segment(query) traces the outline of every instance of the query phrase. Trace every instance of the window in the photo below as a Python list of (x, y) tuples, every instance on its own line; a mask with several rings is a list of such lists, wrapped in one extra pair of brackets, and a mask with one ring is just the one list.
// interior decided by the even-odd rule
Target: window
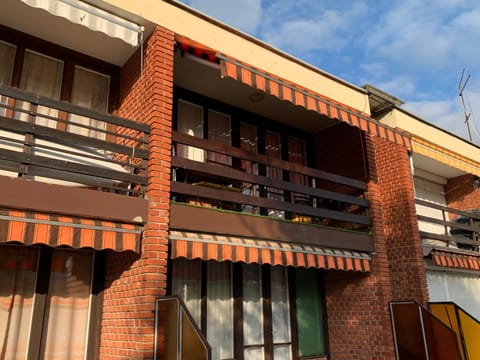
[(92, 293), (93, 274), (95, 258), (93, 251), (74, 251), (66, 249), (53, 249), (45, 247), (30, 247), (7, 245), (0, 250), (0, 323), (0, 357), (7, 359), (43, 358), (48, 359), (84, 359), (89, 349), (88, 339), (95, 331), (97, 320), (91, 318), (90, 310), (95, 299)]
[[(68, 101), (74, 104), (104, 113), (109, 110), (110, 90), (112, 86), (112, 76), (116, 75), (118, 70), (115, 66), (104, 63), (25, 35), (20, 35), (12, 31), (6, 31), (4, 41), (0, 40), (0, 85), (6, 85), (19, 88), (27, 92), (57, 100)], [(16, 111), (15, 118), (24, 121), (29, 121), (28, 112), (33, 110), (46, 116), (36, 116), (35, 120), (38, 125), (74, 132), (78, 134), (102, 139), (106, 138), (105, 123), (74, 115), (67, 118), (56, 110), (46, 107), (38, 107), (25, 102), (16, 104), (22, 111)], [(57, 117), (67, 121), (68, 125), (63, 121), (58, 121)], [(5, 114), (4, 110), (0, 109), (0, 114)], [(0, 97), (0, 102), (5, 103)]]
[(181, 297), (197, 323), (204, 333), (212, 348), (212, 359), (218, 360), (235, 358), (248, 360), (265, 359), (288, 360), (300, 357), (320, 356), (326, 353), (320, 272), (314, 269), (310, 269), (263, 266), (256, 264), (246, 264), (223, 262), (177, 259), (172, 261), (172, 294)]

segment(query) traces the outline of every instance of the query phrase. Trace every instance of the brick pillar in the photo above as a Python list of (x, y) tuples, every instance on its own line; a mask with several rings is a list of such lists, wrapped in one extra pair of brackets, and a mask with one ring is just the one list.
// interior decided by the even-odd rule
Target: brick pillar
[(140, 52), (136, 53), (122, 68), (120, 102), (117, 115), (152, 125), (149, 143), (150, 157), (148, 167), (148, 177), (149, 181), (146, 197), (149, 201), (149, 213), (143, 234), (140, 254), (111, 252), (107, 254), (106, 283), (102, 316), (100, 346), (100, 359), (153, 359), (154, 337), (154, 321), (155, 299), (159, 296), (165, 295), (167, 266), (171, 146), (171, 127), (173, 95), (173, 67), (174, 33), (159, 27), (148, 40), (144, 50), (144, 71), (140, 73)]
[(381, 206), (383, 218), (383, 234), (385, 238), (392, 285), (393, 300), (414, 300), (425, 305), (428, 300), (428, 294), (422, 247), (416, 212), (413, 183), (408, 152), (405, 147), (372, 136), (372, 149), (374, 153), (376, 168), (376, 179), (381, 195)]
[(353, 359), (364, 360), (378, 359), (387, 360), (394, 360), (395, 356), (390, 317), (388, 304), (392, 297), (392, 287), (387, 252), (386, 238), (384, 234), (384, 223), (382, 209), (382, 195), (381, 186), (375, 179), (375, 152), (369, 137), (365, 137), (364, 149), (356, 149), (360, 152), (364, 153), (368, 161), (366, 163), (368, 173), (371, 179), (368, 184), (367, 196), (370, 203), (370, 215), (373, 225), (372, 231), (375, 245), (375, 252), (373, 256), (371, 272), (365, 274), (337, 271), (325, 271), (326, 302), (328, 323), (328, 330), (331, 360), (349, 360)]

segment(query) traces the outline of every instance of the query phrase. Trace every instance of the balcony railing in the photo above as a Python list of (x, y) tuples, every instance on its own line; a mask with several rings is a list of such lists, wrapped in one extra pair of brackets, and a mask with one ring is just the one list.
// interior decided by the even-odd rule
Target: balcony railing
[(149, 133), (149, 126), (129, 120), (94, 111), (78, 106), (34, 95), (20, 90), (7, 87), (0, 87), (0, 175), (27, 179), (69, 186), (88, 188), (135, 196), (143, 196), (147, 183), (146, 166), (149, 155), (147, 146)]
[(368, 213), (369, 203), (365, 196), (367, 186), (364, 182), (263, 155), (257, 154), (238, 148), (215, 143), (211, 141), (173, 131), (174, 153), (172, 160), (173, 171), (171, 188), (172, 200), (194, 205), (265, 216), (279, 219), (368, 232), (371, 223)]
[[(422, 239), (444, 246), (455, 246), (461, 249), (478, 251), (480, 246), (479, 236), (480, 226), (480, 211), (476, 210), (467, 211), (463, 211), (444, 206), (418, 199), (416, 200), (417, 208), (417, 217), (419, 221), (420, 233)], [(422, 213), (427, 213), (431, 215), (422, 215)]]

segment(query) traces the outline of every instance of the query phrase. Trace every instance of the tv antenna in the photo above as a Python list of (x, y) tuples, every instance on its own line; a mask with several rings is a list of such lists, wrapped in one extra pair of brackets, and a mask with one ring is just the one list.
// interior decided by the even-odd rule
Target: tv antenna
[(460, 96), (466, 124), (468, 133), (469, 141), (472, 142), (472, 138), (471, 133), (469, 121), (471, 114), (471, 112), (467, 112), (464, 99), (463, 92), (467, 84), (470, 79), (471, 75), (469, 73), (464, 82), (465, 71), (465, 67), (462, 72), (461, 78), (459, 82), (458, 89), (459, 87), (459, 96)]

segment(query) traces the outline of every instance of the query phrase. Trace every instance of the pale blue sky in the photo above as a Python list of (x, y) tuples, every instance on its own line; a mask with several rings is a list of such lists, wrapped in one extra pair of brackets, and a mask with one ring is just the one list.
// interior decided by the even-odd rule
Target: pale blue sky
[(264, 41), (279, 49), (358, 86), (369, 83), (405, 101), (404, 108), (426, 120), (467, 139), (467, 133), (458, 88), (463, 68), (471, 77), (464, 91), (467, 111), (472, 113), (471, 118), (472, 137), (475, 143), (480, 144), (480, 1), (475, 0), (262, 0), (181, 0), (186, 4), (210, 16)]

